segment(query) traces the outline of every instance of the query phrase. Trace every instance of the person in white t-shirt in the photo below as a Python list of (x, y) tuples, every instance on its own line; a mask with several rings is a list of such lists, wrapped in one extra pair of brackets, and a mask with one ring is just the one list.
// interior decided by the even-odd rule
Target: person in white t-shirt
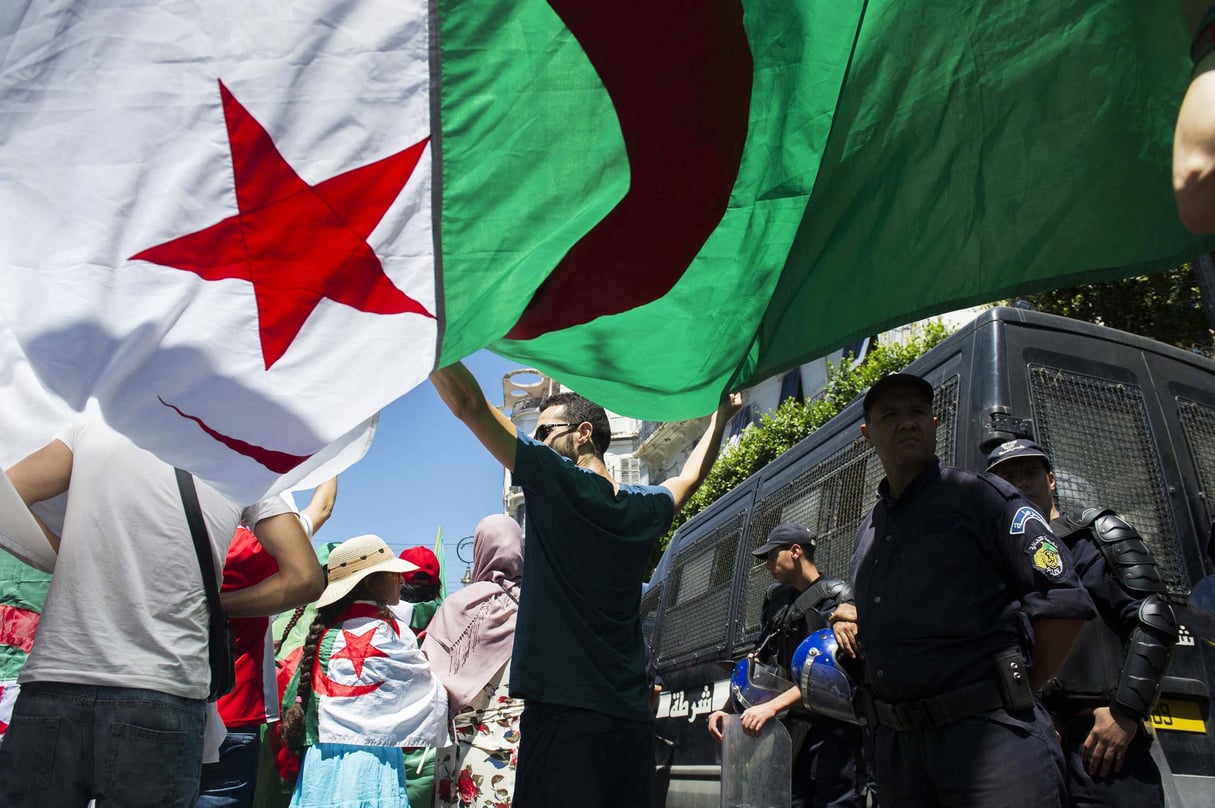
[[(208, 604), (174, 469), (93, 417), (71, 427), (53, 441), (5, 472), (27, 506), (68, 491), (62, 534), (46, 533), (58, 556), (35, 642), (19, 678), (21, 689), (0, 754), (0, 806), (85, 806), (90, 799), (131, 805), (191, 807), (197, 798), (210, 671), (208, 661)], [(200, 480), (195, 482), (218, 576), (231, 538), (242, 517), (279, 562), (279, 571), (256, 585), (220, 595), (223, 607), (232, 617), (268, 614), (315, 599), (323, 587), (320, 569), (300, 522), (283, 499), (274, 497), (243, 509)]]

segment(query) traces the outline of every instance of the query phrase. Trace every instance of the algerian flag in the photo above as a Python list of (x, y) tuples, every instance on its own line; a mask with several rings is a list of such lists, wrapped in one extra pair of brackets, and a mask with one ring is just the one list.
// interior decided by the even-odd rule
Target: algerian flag
[(76, 410), (95, 398), (107, 421), (168, 462), (186, 467), (241, 502), (325, 476), (362, 456), (375, 412), (424, 378), (435, 360), (437, 303), (431, 242), (430, 119), (427, 8), (423, 2), (179, 2), (113, 0), (77, 4), (32, 0), (0, 7), (0, 264), (0, 310), (44, 386)]
[[(1184, 233), (1170, 192), (1172, 126), (1191, 71), (1179, 2), (1072, 0), (822, 0), (707, 0), (690, 13), (685, 4), (647, 0), (600, 3), (501, 3), (495, 16), (481, 3), (450, 3), (441, 15), (444, 205), (441, 231), (446, 309), (449, 324), (442, 347), (445, 363), (490, 340), (493, 349), (544, 371), (617, 412), (660, 420), (711, 411), (721, 390), (753, 383), (861, 337), (925, 316), (1014, 294), (1146, 272), (1179, 264), (1211, 246)], [(476, 71), (462, 55), (509, 52), (492, 76)], [(502, 320), (515, 330), (499, 340)], [(564, 328), (538, 336), (552, 321)]]
[(10, 1), (0, 11), (0, 306), (41, 384), (76, 410), (93, 397), (113, 427), (241, 500), (332, 473), (366, 447), (368, 417), (442, 365), (486, 346), (547, 372), (617, 412), (666, 420), (710, 411), (722, 390), (758, 380), (889, 325), (1003, 295), (1166, 268), (1212, 246), (1183, 232), (1172, 204), (1169, 167), (1172, 124), (1188, 78), (1187, 35), (1175, 5), (1154, 0), (979, 0), (967, 3), (926, 0), (705, 0), (701, 3), (466, 0), (461, 2), (156, 0)]

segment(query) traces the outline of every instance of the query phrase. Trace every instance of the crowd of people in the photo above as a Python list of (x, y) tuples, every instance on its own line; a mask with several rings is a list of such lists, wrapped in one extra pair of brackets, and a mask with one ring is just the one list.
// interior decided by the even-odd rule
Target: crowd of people
[[(0, 753), (0, 805), (295, 806), (483, 806), (564, 804), (574, 792), (593, 805), (648, 804), (653, 773), (651, 692), (638, 612), (641, 590), (654, 543), (712, 465), (738, 397), (727, 397), (680, 474), (655, 487), (619, 484), (603, 463), (611, 432), (605, 410), (572, 392), (544, 401), (534, 437), (523, 435), (489, 403), (467, 370), (458, 364), (431, 376), (443, 399), (524, 488), (529, 518), (528, 553), (518, 524), (506, 515), (489, 516), (476, 527), (472, 584), (444, 601), (439, 595), (437, 559), (422, 547), (395, 556), (381, 538), (370, 534), (323, 546), (324, 572), (310, 538), (335, 508), (337, 480), (318, 486), (308, 507), (297, 513), (288, 497), (273, 497), (244, 508), (131, 443), (98, 418), (87, 418), (5, 472), (27, 507), (68, 492), (62, 531), (39, 522), (58, 559)], [(273, 632), (268, 616), (285, 612)]]
[[(380, 806), (642, 806), (651, 804), (654, 778), (652, 685), (638, 608), (655, 542), (715, 462), (724, 426), (741, 401), (727, 395), (679, 474), (657, 485), (621, 484), (603, 462), (612, 435), (604, 409), (571, 392), (543, 401), (534, 435), (522, 435), (459, 362), (430, 375), (442, 399), (524, 491), (528, 533), (503, 514), (486, 517), (475, 530), (473, 583), (444, 601), (438, 596), (437, 563), (421, 547), (396, 556), (379, 536), (363, 535), (314, 551), (311, 538), (335, 507), (336, 480), (321, 486), (302, 513), (281, 496), (244, 506), (139, 448), (97, 418), (85, 418), (5, 472), (27, 507), (68, 493), (61, 531), (39, 523), (58, 558), (0, 752), (0, 806)], [(758, 658), (785, 672), (789, 686), (764, 703), (729, 702), (708, 718), (714, 738), (732, 713), (749, 734), (781, 719), (794, 739), (793, 805), (974, 806), (1163, 805), (1162, 784), (1146, 726), (1178, 629), (1149, 550), (1132, 528), (1111, 511), (1058, 512), (1050, 457), (1029, 439), (994, 448), (985, 474), (953, 468), (936, 459), (932, 386), (915, 376), (896, 374), (874, 384), (865, 397), (863, 433), (885, 470), (875, 505), (858, 532), (847, 581), (823, 577), (815, 564), (816, 537), (802, 525), (780, 524), (753, 553), (776, 579), (764, 599)], [(1194, 230), (1215, 230), (1215, 13), (1193, 15), (1195, 75), (1178, 117), (1174, 171), (1182, 221)], [(856, 684), (856, 722), (823, 715), (795, 682), (793, 658), (801, 642), (828, 626)], [(285, 614), (272, 642), (270, 615)]]
[[(366, 535), (323, 546), (324, 572), (309, 539), (334, 510), (337, 480), (319, 486), (302, 513), (281, 496), (242, 509), (94, 419), (84, 420), (6, 472), (27, 505), (69, 492), (62, 532), (42, 529), (59, 556), (0, 755), (0, 805), (299, 806), (456, 806), (651, 805), (654, 799), (653, 682), (639, 618), (641, 586), (655, 542), (713, 464), (726, 422), (742, 402), (726, 396), (679, 474), (657, 486), (620, 484), (603, 463), (611, 433), (605, 410), (572, 392), (542, 401), (535, 433), (527, 436), (490, 404), (469, 372), (458, 363), (431, 374), (441, 398), (523, 488), (528, 516), (527, 550), (519, 523), (504, 514), (488, 516), (475, 529), (472, 584), (443, 600), (436, 556), (424, 547), (394, 555), (381, 537)], [(715, 738), (732, 712), (748, 735), (779, 719), (794, 741), (790, 788), (794, 806), (1163, 805), (1162, 780), (1145, 726), (1177, 637), (1177, 623), (1147, 546), (1131, 526), (1107, 509), (1062, 515), (1055, 504), (1052, 461), (1037, 443), (1022, 438), (993, 448), (983, 475), (946, 466), (937, 459), (932, 385), (905, 372), (880, 379), (865, 394), (862, 432), (886, 471), (875, 507), (860, 526), (847, 582), (819, 573), (814, 532), (799, 524), (779, 524), (751, 554), (775, 579), (765, 596), (756, 659), (781, 673), (773, 698), (750, 702), (739, 692), (707, 721)], [(856, 685), (855, 712), (842, 716), (811, 699), (797, 673), (798, 647), (827, 630)], [(216, 615), (235, 635), (229, 686), (216, 647)], [(266, 615), (289, 611), (272, 632)], [(208, 574), (219, 593), (208, 603)]]

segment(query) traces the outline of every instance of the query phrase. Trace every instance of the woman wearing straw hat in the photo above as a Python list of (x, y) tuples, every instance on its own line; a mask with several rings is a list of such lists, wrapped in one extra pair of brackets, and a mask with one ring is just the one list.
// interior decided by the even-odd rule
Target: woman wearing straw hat
[(300, 667), (285, 696), (295, 704), (283, 715), (283, 736), (291, 747), (307, 747), (291, 805), (300, 808), (379, 806), (401, 808), (409, 806), (401, 747), (446, 745), (447, 693), (434, 677), (411, 632), (395, 620), (387, 607), (399, 601), (400, 574), (416, 566), (395, 556), (382, 539), (371, 534), (346, 540), (331, 552), (327, 565), (329, 583), (317, 603), (317, 615), (306, 639)]

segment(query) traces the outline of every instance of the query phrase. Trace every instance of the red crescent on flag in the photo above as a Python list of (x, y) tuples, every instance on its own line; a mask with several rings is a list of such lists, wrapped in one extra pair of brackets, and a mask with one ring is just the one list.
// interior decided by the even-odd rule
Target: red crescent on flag
[(571, 248), (540, 287), (506, 338), (523, 340), (635, 308), (662, 297), (677, 283), (723, 217), (739, 170), (748, 129), (754, 66), (739, 0), (706, 0), (693, 6), (674, 0), (623, 0), (613, 3), (589, 3), (578, 0), (548, 0), (550, 5), (577, 39), (598, 74), (616, 110), (629, 161), (630, 187), (618, 205)]
[(319, 668), (314, 668), (313, 690), (320, 695), (331, 697), (348, 697), (362, 695), (373, 692), (381, 687), (385, 683), (382, 681), (365, 685), (345, 685), (332, 680)]
[[(342, 649), (332, 652), (329, 663), (339, 659), (349, 659), (353, 665), (356, 677), (361, 677), (366, 659), (370, 657), (389, 657), (387, 653), (373, 645), (376, 629), (373, 625), (371, 630), (360, 635), (344, 629), (340, 630), (345, 643)], [(318, 666), (314, 665), (314, 690), (322, 695), (344, 697), (361, 695), (375, 691), (383, 685), (383, 681), (362, 685), (344, 685), (333, 680)]]
[[(40, 616), (38, 612), (0, 603), (0, 645), (14, 647), (26, 653), (31, 652)], [(0, 686), (0, 695), (4, 691)]]
[(278, 474), (284, 474), (302, 463), (313, 455), (295, 455), (265, 448), (224, 434), (212, 428), (199, 418), (188, 414), (158, 396), (161, 403), (177, 412), (182, 417), (195, 422), (205, 433), (231, 450), (257, 462), (269, 470)]

